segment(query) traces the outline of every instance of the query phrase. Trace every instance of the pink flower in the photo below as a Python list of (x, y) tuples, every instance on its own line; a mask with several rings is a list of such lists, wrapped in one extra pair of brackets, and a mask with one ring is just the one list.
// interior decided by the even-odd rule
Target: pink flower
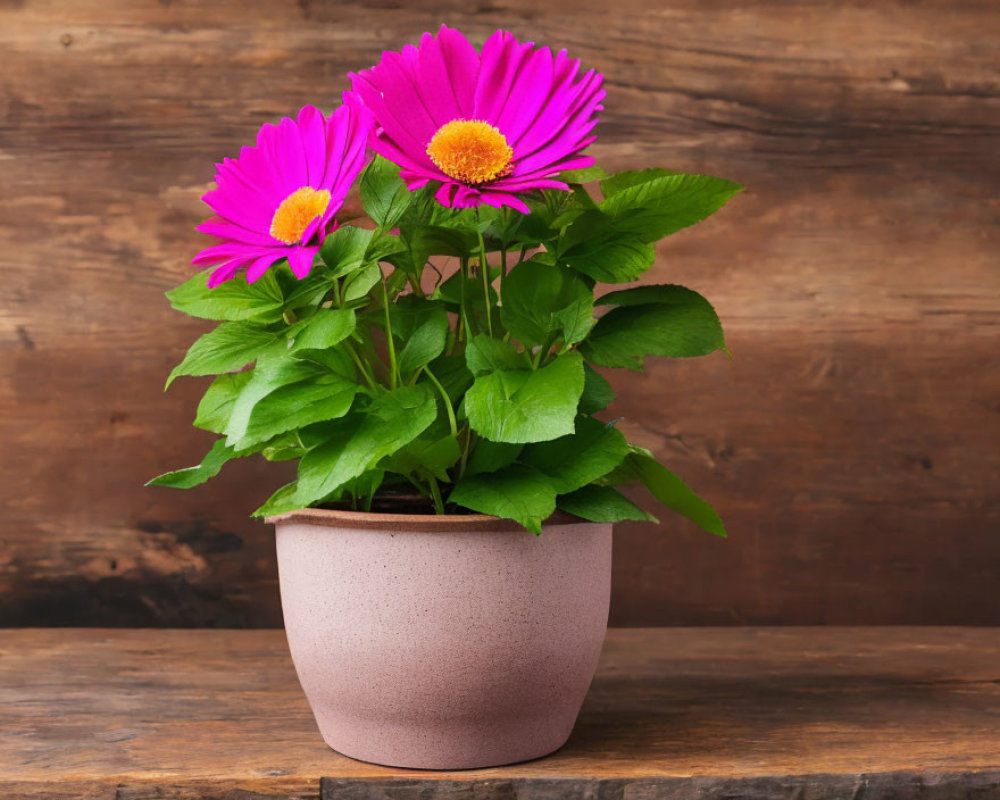
[(216, 166), (216, 187), (201, 198), (218, 214), (199, 226), (198, 230), (216, 237), (222, 241), (201, 251), (191, 262), (201, 267), (218, 265), (207, 281), (210, 288), (232, 278), (244, 266), (248, 282), (254, 282), (272, 265), (284, 257), (299, 280), (308, 275), (324, 237), (338, 226), (334, 218), (365, 162), (367, 143), (375, 124), (369, 111), (358, 102), (345, 96), (345, 101), (328, 119), (312, 105), (301, 108), (296, 120), (284, 118), (277, 125), (265, 124), (258, 134), (255, 147), (243, 147), (237, 159), (226, 158)]
[(580, 62), (545, 48), (536, 49), (532, 43), (519, 43), (509, 32), (497, 31), (485, 43), (480, 54), (459, 31), (442, 26), (437, 35), (423, 34), (418, 48), (408, 44), (401, 52), (384, 52), (379, 65), (351, 76), (353, 90), (373, 112), (378, 126), (372, 141), (373, 149), (402, 168), (400, 174), (412, 191), (434, 180), (442, 183), (435, 197), (443, 206), (463, 208), (486, 204), (497, 207), (507, 205), (526, 213), (530, 211), (518, 194), (542, 188), (568, 189), (567, 185), (550, 177), (563, 170), (591, 166), (594, 158), (580, 154), (597, 137), (592, 134), (604, 95), (601, 75), (592, 70), (578, 76)]

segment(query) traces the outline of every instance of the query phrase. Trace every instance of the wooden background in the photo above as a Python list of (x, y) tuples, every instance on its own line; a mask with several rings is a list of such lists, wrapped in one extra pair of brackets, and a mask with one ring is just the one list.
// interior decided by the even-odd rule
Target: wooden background
[(188, 493), (141, 487), (143, 480), (168, 468), (197, 462), (209, 437), (189, 427), (202, 383), (186, 378), (164, 396), (163, 378), (204, 325), (171, 311), (161, 293), (188, 276), (213, 161), (252, 140), (259, 125), (314, 101), (329, 111), (346, 85), (344, 75), (446, 21), (481, 39), (498, 26), (572, 52), (607, 75), (608, 100), (596, 155), (609, 170), (657, 165), (729, 176), (751, 188), (714, 219), (668, 240), (648, 280), (682, 282), (706, 294), (721, 312), (735, 357), (655, 363), (647, 376), (613, 374), (628, 434), (658, 453), (725, 514), (732, 538), (720, 542), (668, 517), (661, 527), (622, 525), (617, 537), (612, 624), (1000, 623), (1000, 408), (997, 190), (1000, 186), (998, 75), (1000, 20), (995, 2), (851, 2), (763, 0), (395, 2), (161, 2), (0, 0), (0, 625), (272, 626), (280, 623), (271, 532), (246, 514), (286, 478), (265, 462), (229, 465), (219, 481)]

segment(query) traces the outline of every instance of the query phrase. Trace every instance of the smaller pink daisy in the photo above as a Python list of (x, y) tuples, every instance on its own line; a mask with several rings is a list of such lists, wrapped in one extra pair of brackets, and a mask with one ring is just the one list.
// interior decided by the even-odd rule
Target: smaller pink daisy
[(370, 111), (345, 94), (344, 103), (327, 118), (313, 106), (302, 107), (295, 120), (284, 117), (277, 125), (265, 124), (258, 134), (255, 147), (243, 147), (237, 160), (228, 158), (216, 165), (215, 188), (201, 198), (218, 214), (200, 225), (197, 229), (222, 241), (199, 252), (191, 263), (202, 267), (218, 265), (207, 282), (210, 289), (231, 278), (244, 266), (248, 283), (254, 282), (278, 260), (286, 257), (293, 272), (300, 280), (308, 275), (324, 237), (338, 226), (334, 214), (340, 209), (354, 181), (365, 164), (366, 149), (374, 124)]
[(350, 76), (353, 90), (374, 113), (378, 127), (371, 148), (401, 167), (400, 175), (412, 191), (438, 180), (442, 184), (435, 197), (445, 207), (467, 208), (483, 204), (513, 207), (526, 214), (530, 211), (518, 194), (544, 188), (569, 189), (566, 183), (552, 179), (559, 171), (591, 166), (594, 159), (581, 153), (596, 137), (593, 133), (604, 96), (601, 75), (592, 70), (580, 75), (580, 61), (529, 43), (519, 43), (510, 32), (496, 31), (478, 52), (461, 32), (442, 26), (437, 35), (423, 34), (418, 47), (407, 45), (399, 52), (384, 52), (380, 64)]

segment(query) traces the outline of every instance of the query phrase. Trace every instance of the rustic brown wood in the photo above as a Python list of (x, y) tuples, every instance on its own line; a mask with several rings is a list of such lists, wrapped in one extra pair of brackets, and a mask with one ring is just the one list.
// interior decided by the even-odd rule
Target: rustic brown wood
[(150, 475), (198, 460), (210, 440), (189, 428), (201, 382), (185, 379), (165, 397), (161, 381), (203, 325), (171, 312), (160, 293), (188, 276), (212, 162), (252, 139), (258, 125), (313, 101), (329, 108), (345, 85), (344, 74), (446, 20), (481, 38), (498, 25), (579, 55), (608, 76), (608, 98), (597, 155), (611, 169), (658, 164), (733, 177), (751, 188), (718, 217), (665, 243), (649, 280), (685, 282), (717, 303), (735, 356), (654, 365), (649, 375), (613, 374), (620, 399), (612, 409), (633, 437), (654, 449), (725, 513), (732, 539), (718, 542), (665, 515), (661, 527), (623, 526), (617, 542), (613, 623), (1000, 623), (995, 580), (1000, 562), (1000, 371), (996, 370), (998, 291), (998, 18), (994, 1), (880, 2), (725, 0), (438, 3), (143, 2), (0, 2), (0, 504), (0, 624), (275, 625), (280, 623), (270, 531), (245, 515), (287, 476), (269, 464), (234, 464), (212, 485), (187, 493), (139, 486)]
[(823, 797), (910, 798), (997, 797), (1000, 787), (1000, 631), (992, 628), (909, 628), (635, 629), (610, 631), (598, 673), (570, 743), (549, 758), (510, 767), (452, 773), (389, 769), (346, 759), (323, 745), (295, 678), (281, 631), (7, 630), (0, 633), (0, 797), (61, 797), (143, 800), (154, 798), (318, 798), (321, 778), (327, 778), (323, 798), (452, 798), (546, 800), (557, 798)]

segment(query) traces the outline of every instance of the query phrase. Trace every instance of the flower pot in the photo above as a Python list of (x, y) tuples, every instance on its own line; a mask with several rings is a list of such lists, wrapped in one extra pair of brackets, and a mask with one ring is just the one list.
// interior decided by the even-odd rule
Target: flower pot
[(567, 741), (594, 673), (606, 631), (610, 590), (612, 526), (559, 515), (547, 521), (539, 537), (508, 521), (479, 515), (437, 516), (305, 509), (275, 517), (278, 563), (286, 632), (296, 671), (325, 741), (336, 751), (356, 759), (397, 767), (455, 769), (496, 766), (545, 756)]

